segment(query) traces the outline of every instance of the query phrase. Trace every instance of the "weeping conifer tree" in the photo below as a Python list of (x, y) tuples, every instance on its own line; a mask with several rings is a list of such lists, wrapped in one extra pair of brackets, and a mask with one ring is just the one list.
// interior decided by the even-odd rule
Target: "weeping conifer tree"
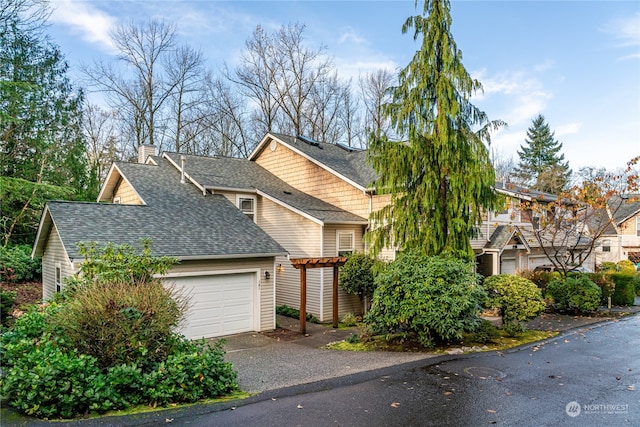
[(425, 0), (423, 15), (408, 18), (402, 28), (404, 34), (413, 28), (415, 40), (422, 39), (422, 43), (412, 60), (400, 73), (397, 87), (392, 88), (392, 101), (385, 106), (385, 110), (402, 142), (393, 141), (386, 137), (371, 139), (369, 161), (379, 177), (375, 184), (377, 193), (390, 194), (391, 203), (371, 216), (375, 226), (369, 236), (372, 252), (377, 253), (385, 247), (392, 246), (402, 250), (411, 248), (418, 249), (428, 255), (447, 253), (469, 258), (474, 254), (469, 241), (477, 232), (483, 209), (495, 209), (497, 201), (493, 188), (495, 175), (485, 143), (490, 143), (490, 132), (505, 124), (500, 121), (489, 121), (485, 113), (471, 104), (470, 97), (482, 88), (481, 84), (470, 76), (462, 63), (462, 55), (457, 47), (450, 30), (451, 24), (450, 5), (448, 1)]

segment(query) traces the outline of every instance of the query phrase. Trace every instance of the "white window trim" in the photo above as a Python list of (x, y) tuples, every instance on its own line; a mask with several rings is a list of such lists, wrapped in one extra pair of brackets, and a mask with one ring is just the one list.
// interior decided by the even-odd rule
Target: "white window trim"
[(244, 214), (248, 216), (247, 213), (243, 212), (241, 208), (241, 200), (244, 199), (251, 199), (253, 202), (253, 213), (252, 211), (253, 219), (254, 223), (257, 223), (257, 200), (256, 196), (252, 195), (245, 195), (237, 194), (236, 197), (236, 205), (239, 210)]
[(637, 216), (636, 219), (636, 237), (640, 237), (640, 216)]
[[(355, 252), (355, 231), (336, 230), (336, 256), (340, 256), (340, 252), (344, 252), (351, 251), (351, 253)], [(341, 251), (340, 244), (340, 235), (350, 235), (351, 237), (351, 248), (346, 250)]]
[(119, 196), (115, 196), (113, 199), (113, 204), (121, 204), (121, 197)]
[(604, 239), (602, 243), (602, 252), (611, 252), (611, 240), (609, 239)]

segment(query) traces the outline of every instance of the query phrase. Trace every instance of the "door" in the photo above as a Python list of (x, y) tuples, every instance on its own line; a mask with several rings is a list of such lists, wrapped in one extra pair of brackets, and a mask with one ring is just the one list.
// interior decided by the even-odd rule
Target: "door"
[(181, 277), (167, 280), (175, 282), (177, 288), (182, 290), (189, 298), (188, 310), (180, 332), (190, 339), (208, 338), (259, 330), (258, 320), (259, 316), (257, 312), (258, 303), (256, 279), (256, 273), (240, 273), (238, 274), (229, 274)]

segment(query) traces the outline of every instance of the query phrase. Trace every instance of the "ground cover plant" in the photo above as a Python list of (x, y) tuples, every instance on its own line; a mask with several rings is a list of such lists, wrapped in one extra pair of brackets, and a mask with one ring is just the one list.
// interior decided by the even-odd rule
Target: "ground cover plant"
[(49, 303), (35, 306), (18, 319), (0, 338), (0, 357), (4, 364), (0, 381), (0, 392), (12, 407), (25, 414), (46, 418), (69, 418), (94, 412), (98, 413), (137, 405), (162, 406), (172, 403), (191, 402), (225, 395), (237, 390), (236, 373), (231, 364), (224, 361), (223, 343), (209, 344), (203, 340), (192, 342), (173, 332), (184, 311), (186, 302), (175, 290), (152, 278), (154, 272), (163, 272), (172, 265), (173, 260), (151, 257), (148, 241), (142, 254), (137, 254), (131, 247), (110, 245), (102, 249), (91, 248), (82, 269), (82, 274), (74, 278), (66, 289)]

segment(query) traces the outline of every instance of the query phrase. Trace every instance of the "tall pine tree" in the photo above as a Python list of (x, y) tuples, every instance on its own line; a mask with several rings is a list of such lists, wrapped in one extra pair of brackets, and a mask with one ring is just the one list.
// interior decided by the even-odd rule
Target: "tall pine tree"
[(564, 156), (561, 152), (562, 145), (555, 137), (543, 115), (540, 114), (532, 120), (532, 125), (527, 131), (526, 145), (521, 145), (518, 153), (520, 161), (515, 173), (520, 182), (534, 189), (554, 194), (562, 192), (566, 187), (569, 181), (571, 173), (568, 162), (564, 162)]
[(417, 248), (427, 255), (449, 252), (459, 256), (471, 257), (473, 253), (470, 242), (481, 222), (481, 211), (496, 208), (496, 198), (492, 188), (495, 182), (495, 175), (485, 143), (489, 141), (489, 132), (504, 124), (499, 121), (489, 121), (486, 114), (471, 104), (470, 97), (483, 86), (476, 80), (472, 79), (462, 63), (462, 54), (457, 48), (450, 30), (452, 20), (449, 1), (425, 0), (423, 15), (408, 18), (403, 26), (403, 34), (413, 28), (415, 40), (422, 39), (422, 44), (407, 67), (400, 71), (398, 86), (392, 89), (392, 101), (384, 108), (398, 135), (403, 135), (407, 140), (403, 142), (392, 141), (385, 137), (371, 139), (369, 160), (379, 177), (376, 183), (376, 192), (391, 194), (391, 203), (371, 216), (376, 226), (370, 234), (371, 250), (376, 253), (386, 246), (394, 246), (400, 249)]

